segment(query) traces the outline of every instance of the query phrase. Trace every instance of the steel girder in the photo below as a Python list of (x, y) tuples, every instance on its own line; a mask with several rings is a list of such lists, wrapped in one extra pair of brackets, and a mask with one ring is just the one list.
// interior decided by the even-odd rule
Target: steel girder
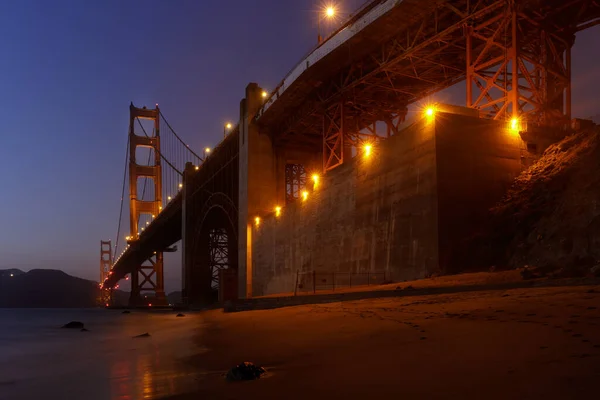
[[(389, 121), (403, 115), (407, 106), (461, 81), (467, 79), (467, 106), (480, 109), (489, 118), (510, 118), (515, 116), (542, 124), (563, 124), (570, 116), (570, 52), (574, 33), (599, 23), (600, 7), (597, 0), (548, 1), (534, 0), (456, 0), (439, 2), (434, 11), (426, 10), (412, 24), (365, 57), (355, 60), (320, 85), (306, 101), (278, 126), (273, 129), (283, 141), (292, 134), (296, 139), (305, 136), (322, 138), (325, 170), (340, 164), (343, 157), (338, 147), (346, 145), (350, 135), (377, 121)], [(339, 115), (332, 117), (332, 111), (338, 111), (340, 102), (345, 115), (343, 124)], [(337, 137), (336, 130), (344, 133)]]
[[(499, 13), (484, 21), (466, 26), (467, 52), (467, 106), (481, 110), (484, 116), (495, 119), (505, 119), (516, 118), (544, 125), (565, 126), (571, 118), (571, 51), (574, 41), (574, 29), (570, 28), (562, 31), (552, 29), (536, 20), (532, 13), (520, 7), (518, 2), (511, 0)], [(479, 93), (475, 98), (473, 88), (478, 88)]]

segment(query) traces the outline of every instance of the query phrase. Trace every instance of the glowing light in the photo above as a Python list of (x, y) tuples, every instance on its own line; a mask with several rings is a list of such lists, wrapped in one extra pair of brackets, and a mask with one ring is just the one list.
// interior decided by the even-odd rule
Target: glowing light
[(320, 178), (318, 174), (313, 174), (311, 178), (312, 178), (315, 188), (318, 185), (319, 181)]
[(195, 169), (196, 171), (199, 170), (199, 166), (195, 166)]
[(14, 277), (14, 274), (12, 273), (11, 272), (10, 277)]
[(125, 280), (129, 280), (129, 276), (126, 276)]
[(110, 304), (106, 303), (106, 307), (109, 307), (109, 305)]
[(205, 153), (210, 153), (211, 151), (212, 150), (208, 147), (207, 147), (204, 149)]
[(327, 18), (331, 18), (335, 16), (336, 12), (335, 7), (331, 6), (328, 6), (325, 10), (325, 15)]
[(181, 183), (179, 183), (179, 188), (182, 188), (183, 186), (183, 184)]
[(125, 238), (127, 241), (130, 240), (130, 236), (126, 236)]
[(259, 226), (261, 221), (260, 217), (256, 216), (258, 217), (255, 217), (255, 225), (258, 227)]
[(268, 96), (268, 92), (264, 91), (263, 90), (261, 94), (262, 98), (266, 98)]
[(230, 130), (228, 129), (232, 129), (232, 125), (231, 123), (228, 123), (225, 125), (226, 129)]
[(152, 307), (152, 303), (147, 304), (150, 306), (148, 307)]
[(149, 222), (147, 220), (146, 225), (149, 225)]
[(275, 213), (276, 217), (279, 217), (281, 214), (281, 210), (283, 209), (279, 206), (276, 206), (275, 209)]
[(168, 196), (168, 201), (171, 201), (172, 198), (170, 197), (172, 196)]
[(141, 230), (143, 232), (145, 229), (143, 226)]
[(371, 155), (372, 151), (372, 145), (368, 144), (364, 146), (364, 153), (366, 157), (369, 157)]
[(159, 211), (162, 211), (162, 208), (164, 207), (160, 206), (159, 207)]
[(303, 201), (306, 201), (308, 199), (308, 195), (309, 195), (308, 191), (304, 190), (306, 191), (304, 191), (300, 194), (302, 194)]
[(511, 130), (516, 131), (520, 130), (519, 129), (519, 122), (518, 118), (512, 118), (510, 122), (510, 126)]
[(430, 106), (426, 108), (425, 113), (428, 117), (433, 117), (436, 111), (435, 107), (431, 106)]
[(152, 217), (153, 220), (155, 217), (155, 215), (150, 216)]

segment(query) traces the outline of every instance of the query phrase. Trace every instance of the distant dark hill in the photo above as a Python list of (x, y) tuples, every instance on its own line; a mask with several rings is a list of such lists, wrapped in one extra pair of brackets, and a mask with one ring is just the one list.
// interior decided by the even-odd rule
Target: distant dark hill
[[(0, 307), (18, 308), (22, 307), (31, 308), (73, 308), (96, 307), (99, 290), (97, 282), (87, 280), (71, 276), (59, 270), (52, 270), (36, 269), (25, 273), (18, 270), (0, 270)], [(117, 297), (122, 297), (121, 293)]]
[(12, 277), (20, 275), (25, 274), (25, 272), (18, 269), (3, 269), (5, 270), (0, 270), (0, 277), (6, 276), (7, 277)]

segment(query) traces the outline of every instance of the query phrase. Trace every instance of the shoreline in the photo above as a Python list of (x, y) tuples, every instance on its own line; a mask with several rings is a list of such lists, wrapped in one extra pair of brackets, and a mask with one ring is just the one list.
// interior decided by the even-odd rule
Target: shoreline
[[(585, 286), (535, 287), (525, 289), (467, 292), (357, 300), (335, 303), (304, 305), (277, 309), (230, 313), (214, 310), (201, 313), (204, 328), (195, 338), (197, 346), (207, 346), (208, 352), (185, 359), (194, 369), (207, 371), (198, 379), (198, 390), (192, 393), (168, 398), (184, 400), (204, 396), (211, 399), (332, 397), (337, 398), (471, 398), (475, 399), (538, 398), (550, 399), (589, 398), (594, 395), (600, 371), (600, 285)], [(267, 368), (268, 377), (252, 382), (226, 383), (222, 374), (244, 360)]]

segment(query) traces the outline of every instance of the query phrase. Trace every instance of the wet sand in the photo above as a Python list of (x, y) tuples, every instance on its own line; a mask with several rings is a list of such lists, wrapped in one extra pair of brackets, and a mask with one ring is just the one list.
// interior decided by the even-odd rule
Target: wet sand
[[(205, 371), (199, 377), (197, 391), (172, 399), (303, 399), (307, 398), (434, 399), (586, 399), (597, 398), (600, 374), (600, 286), (572, 287), (518, 289), (365, 300), (226, 314), (221, 311), (212, 311), (201, 314), (206, 327), (196, 337), (197, 345), (208, 347), (208, 351), (190, 358), (188, 362), (198, 371)], [(226, 383), (222, 375), (228, 368), (242, 361), (250, 361), (268, 368), (267, 378), (252, 382)]]

